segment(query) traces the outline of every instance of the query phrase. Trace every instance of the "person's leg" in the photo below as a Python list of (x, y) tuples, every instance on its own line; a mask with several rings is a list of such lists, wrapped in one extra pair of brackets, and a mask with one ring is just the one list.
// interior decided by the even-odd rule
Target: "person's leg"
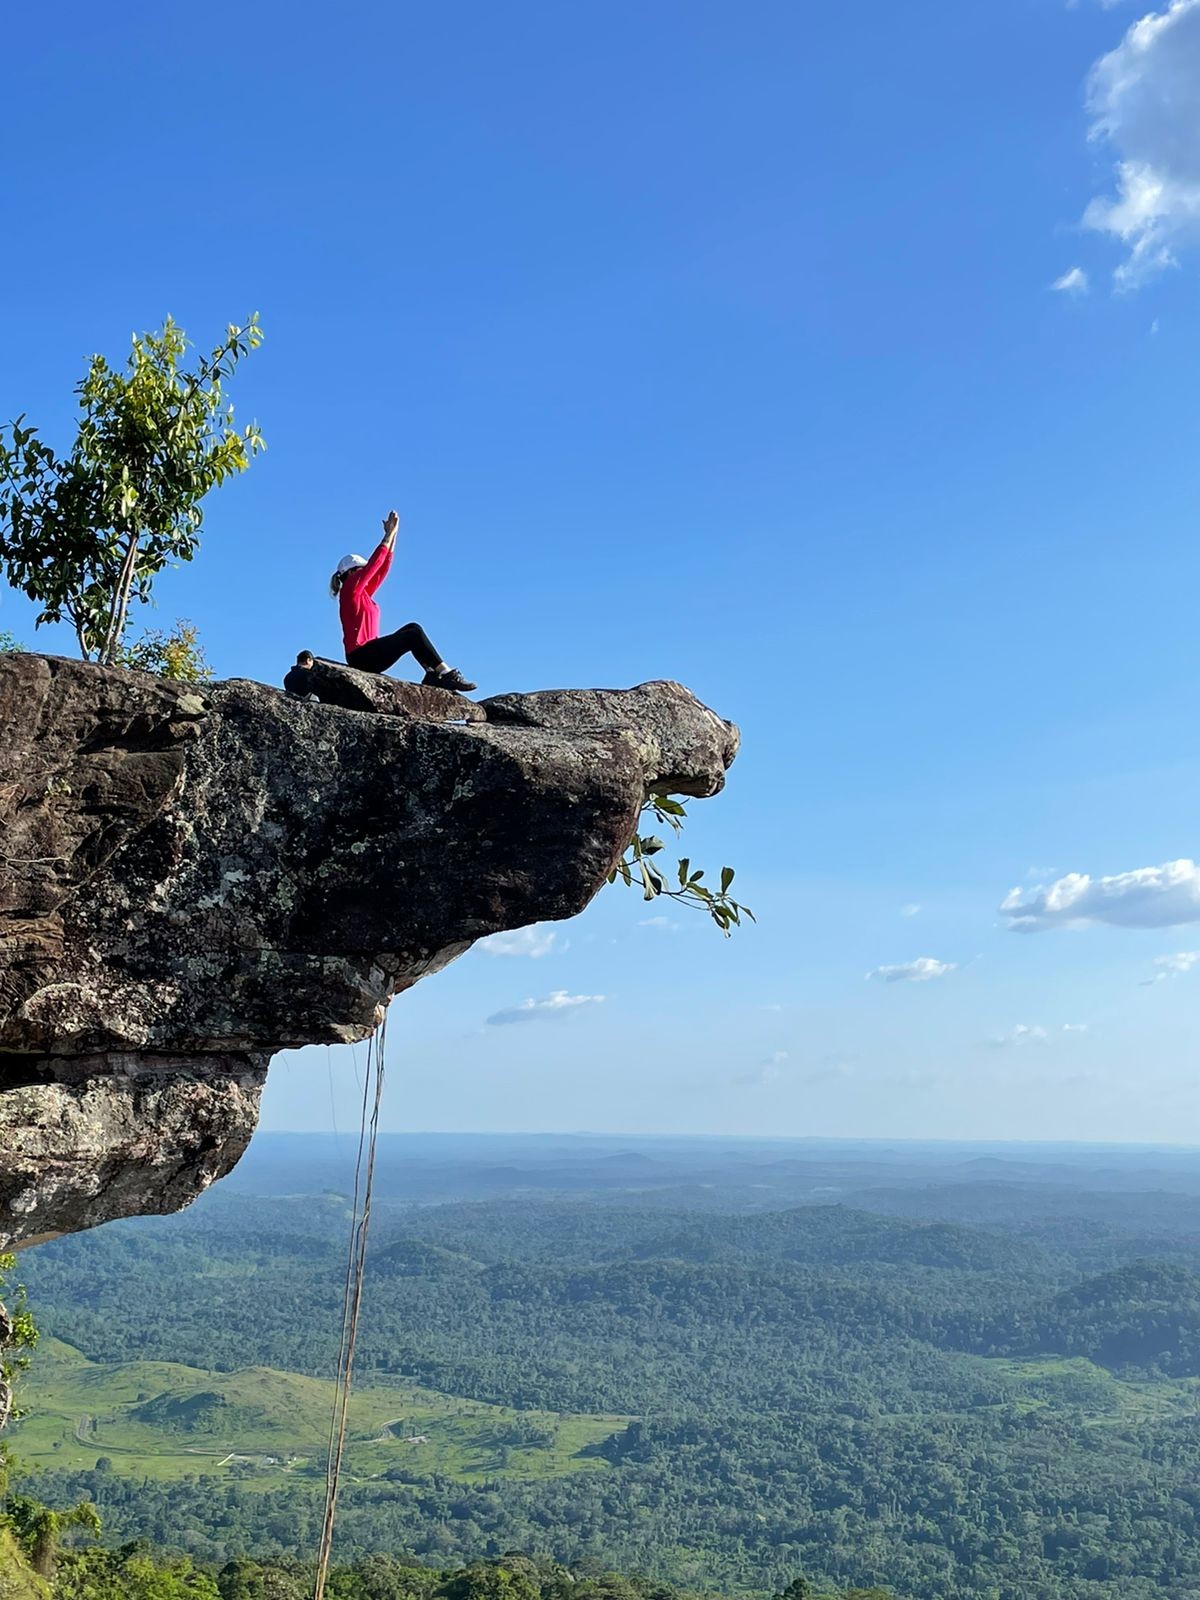
[(420, 666), (427, 672), (443, 673), (448, 669), (422, 627), (414, 621), (392, 633), (367, 642), (348, 655), (348, 664), (356, 669), (376, 673), (385, 673), (406, 654), (411, 652)]
[(382, 673), (397, 658), (390, 653), (388, 638), (377, 638), (363, 644), (347, 654), (347, 664), (357, 670), (374, 673)]
[(410, 651), (419, 665), (427, 672), (445, 672), (448, 668), (422, 627), (417, 622), (410, 622), (391, 636), (397, 642), (404, 640), (402, 651)]

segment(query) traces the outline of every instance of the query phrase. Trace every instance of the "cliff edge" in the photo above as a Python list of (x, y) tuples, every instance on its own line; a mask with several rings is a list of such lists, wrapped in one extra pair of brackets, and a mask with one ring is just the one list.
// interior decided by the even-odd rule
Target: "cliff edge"
[(653, 682), (628, 690), (548, 691), (467, 702), (318, 663), (312, 689), (331, 705), (242, 680), (195, 686), (38, 654), (0, 656), (0, 1250), (132, 1214), (176, 1211), (234, 1165), (248, 1144), (270, 1056), (284, 1047), (359, 1040), (373, 1031), (390, 999), (491, 933), (575, 915), (593, 898), (627, 845), (649, 790), (706, 797), (720, 791), (739, 733), (675, 682)]

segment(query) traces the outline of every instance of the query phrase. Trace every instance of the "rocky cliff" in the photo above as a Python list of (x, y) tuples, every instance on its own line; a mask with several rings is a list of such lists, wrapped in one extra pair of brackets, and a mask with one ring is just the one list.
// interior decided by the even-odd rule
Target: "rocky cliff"
[(592, 899), (626, 846), (648, 789), (705, 797), (718, 792), (737, 748), (738, 732), (675, 683), (655, 682), (625, 691), (553, 691), (472, 702), (307, 660), (290, 694), (244, 680), (195, 687), (49, 656), (0, 656), (0, 1250), (125, 1215), (177, 1210), (237, 1161), (250, 1137), (270, 1056), (285, 1047), (365, 1038), (392, 997), (493, 932), (575, 915)]

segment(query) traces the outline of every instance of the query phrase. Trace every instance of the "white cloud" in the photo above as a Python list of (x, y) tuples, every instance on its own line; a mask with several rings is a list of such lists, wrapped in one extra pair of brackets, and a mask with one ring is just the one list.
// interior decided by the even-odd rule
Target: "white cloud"
[(560, 940), (558, 933), (546, 924), (535, 924), (518, 930), (496, 933), (481, 940), (478, 947), (487, 955), (497, 957), (524, 957), (537, 959), (554, 951), (567, 948), (566, 942)]
[(879, 966), (866, 974), (867, 979), (880, 979), (889, 983), (906, 981), (924, 982), (943, 977), (956, 969), (956, 963), (945, 963), (929, 957), (922, 957), (906, 963)]
[(1176, 248), (1200, 240), (1200, 0), (1172, 0), (1164, 9), (1147, 15), (1131, 25), (1118, 47), (1095, 62), (1088, 80), (1088, 108), (1092, 116), (1091, 139), (1108, 145), (1116, 155), (1116, 195), (1094, 198), (1083, 216), (1086, 227), (1115, 236), (1126, 246), (1127, 254), (1113, 276), (1119, 288), (1134, 288), (1164, 268), (1177, 265)]
[(778, 1080), (784, 1066), (789, 1061), (789, 1052), (782, 1050), (774, 1052), (754, 1068), (738, 1074), (732, 1080), (735, 1085), (743, 1086), (762, 1087)]
[(1018, 1047), (1049, 1042), (1057, 1033), (1063, 1035), (1079, 1035), (1089, 1032), (1087, 1024), (1064, 1024), (1059, 1030), (1051, 1030), (1041, 1025), (1019, 1023), (1004, 1033), (993, 1038), (990, 1042), (996, 1047), (1001, 1048), (1013, 1046)]
[(602, 1003), (606, 997), (602, 995), (571, 995), (565, 990), (556, 990), (543, 999), (527, 999), (516, 1006), (503, 1009), (486, 1018), (487, 1025), (501, 1025), (538, 1020), (565, 1015), (574, 1010)]
[(1155, 965), (1174, 973), (1187, 973), (1200, 961), (1200, 951), (1185, 951), (1155, 958)]
[(1048, 886), (1040, 885), (1029, 891), (1013, 888), (1001, 903), (1000, 912), (1009, 917), (1012, 931), (1034, 932), (1056, 927), (1101, 923), (1132, 928), (1167, 927), (1200, 920), (1200, 869), (1193, 860), (1184, 859), (1095, 879), (1086, 874), (1070, 873)]
[(1156, 957), (1154, 965), (1159, 969), (1153, 978), (1143, 980), (1143, 986), (1148, 986), (1168, 980), (1172, 977), (1188, 973), (1200, 962), (1200, 951), (1183, 951), (1173, 954)]
[(677, 932), (681, 925), (663, 914), (639, 920), (639, 926), (663, 932)]
[(855, 1070), (853, 1062), (848, 1058), (837, 1056), (824, 1058), (801, 1074), (801, 1082), (809, 1086), (835, 1081), (844, 1081), (854, 1076)]
[(912, 918), (919, 914), (923, 908), (919, 903), (908, 903), (901, 908), (901, 915), (906, 918)]
[(995, 1037), (992, 1042), (996, 1047), (1017, 1046), (1045, 1042), (1049, 1037), (1048, 1031), (1042, 1026), (1038, 1025), (1017, 1024), (1005, 1033)]
[(1062, 292), (1072, 297), (1083, 297), (1089, 293), (1090, 286), (1088, 275), (1083, 268), (1076, 266), (1071, 268), (1054, 281), (1050, 286), (1053, 291)]

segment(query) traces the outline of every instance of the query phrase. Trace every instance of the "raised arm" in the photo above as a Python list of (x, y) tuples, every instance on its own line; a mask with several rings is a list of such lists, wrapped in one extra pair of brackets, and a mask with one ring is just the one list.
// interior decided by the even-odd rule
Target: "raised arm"
[(384, 537), (368, 561), (363, 573), (362, 581), (368, 594), (373, 594), (383, 582), (389, 571), (399, 526), (399, 518), (396, 510), (391, 510), (383, 521)]

